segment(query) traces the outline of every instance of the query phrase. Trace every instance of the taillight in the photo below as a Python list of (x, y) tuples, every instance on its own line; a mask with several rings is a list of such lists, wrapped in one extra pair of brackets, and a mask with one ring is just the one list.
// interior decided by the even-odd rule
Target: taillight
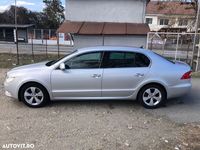
[(186, 72), (181, 78), (182, 80), (186, 79), (190, 79), (191, 77), (191, 75), (192, 71), (188, 71), (190, 72)]

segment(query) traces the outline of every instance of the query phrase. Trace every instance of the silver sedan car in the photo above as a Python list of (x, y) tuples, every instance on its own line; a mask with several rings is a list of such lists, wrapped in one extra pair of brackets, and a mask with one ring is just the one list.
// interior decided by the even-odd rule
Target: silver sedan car
[(175, 61), (176, 62), (170, 61), (151, 51), (143, 49), (130, 47), (104, 46), (92, 47), (79, 49), (68, 55), (56, 61), (44, 62), (18, 67), (8, 71), (4, 86), (5, 84), (5, 94), (8, 96), (22, 101), (27, 105), (31, 107), (40, 107), (45, 105), (49, 100), (100, 100), (104, 99), (109, 100), (116, 100), (120, 99), (127, 100), (138, 100), (145, 108), (156, 108), (162, 105), (167, 99), (181, 96), (187, 93), (191, 88), (191, 68), (186, 63)]

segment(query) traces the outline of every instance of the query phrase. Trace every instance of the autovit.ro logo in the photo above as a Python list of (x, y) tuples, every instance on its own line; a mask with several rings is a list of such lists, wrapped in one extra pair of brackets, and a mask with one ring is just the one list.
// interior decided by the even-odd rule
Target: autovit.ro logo
[(33, 149), (34, 148), (34, 144), (3, 144), (2, 147), (2, 149)]

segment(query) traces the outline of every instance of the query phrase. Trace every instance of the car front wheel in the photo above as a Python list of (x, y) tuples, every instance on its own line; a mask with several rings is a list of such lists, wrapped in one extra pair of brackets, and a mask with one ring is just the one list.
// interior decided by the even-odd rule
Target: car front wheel
[(22, 100), (27, 106), (35, 108), (44, 106), (49, 100), (49, 98), (48, 94), (46, 90), (42, 85), (35, 83), (29, 83), (27, 84), (26, 84), (21, 88), (20, 93), (20, 100)]
[(140, 92), (139, 91), (138, 99), (142, 105), (146, 108), (152, 109), (157, 108), (161, 106), (162, 106), (166, 99), (166, 93), (165, 91), (161, 86), (157, 85), (148, 85), (143, 88), (142, 88)]

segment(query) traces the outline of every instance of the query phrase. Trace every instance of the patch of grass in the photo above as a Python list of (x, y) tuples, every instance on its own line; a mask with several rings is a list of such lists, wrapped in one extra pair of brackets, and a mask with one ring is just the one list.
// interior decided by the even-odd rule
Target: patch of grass
[[(16, 54), (0, 53), (0, 68), (12, 68), (18, 66), (29, 64), (35, 63), (43, 61), (52, 60), (56, 60), (57, 58), (58, 60), (58, 55), (56, 54), (48, 54), (48, 56), (47, 56), (44, 54), (40, 54), (34, 55), (34, 58), (32, 55), (28, 54), (20, 54), (19, 57), (19, 64), (17, 64), (17, 56)], [(60, 55), (59, 57), (61, 57), (64, 55)]]
[(193, 72), (192, 75), (193, 78), (200, 78), (200, 72)]

